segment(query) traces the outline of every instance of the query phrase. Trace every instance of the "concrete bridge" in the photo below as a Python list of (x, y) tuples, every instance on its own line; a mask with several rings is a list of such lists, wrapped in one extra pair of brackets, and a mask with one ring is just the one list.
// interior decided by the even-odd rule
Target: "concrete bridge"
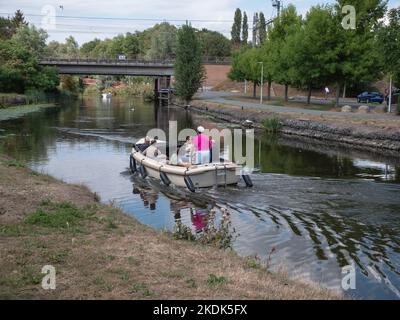
[[(56, 59), (50, 58), (41, 60), (38, 64), (45, 66), (53, 66), (57, 68), (60, 74), (83, 75), (113, 75), (117, 76), (121, 75), (134, 76), (169, 77), (174, 75), (174, 60), (155, 60), (151, 61), (143, 60), (107, 60), (85, 59)], [(225, 58), (209, 58), (204, 60), (204, 65), (230, 65), (230, 60)]]
[(122, 75), (135, 76), (167, 77), (173, 76), (173, 61), (155, 61), (133, 60), (107, 60), (75, 59), (42, 59), (39, 63), (44, 66), (55, 66), (60, 74), (81, 75), (113, 75), (118, 76)]

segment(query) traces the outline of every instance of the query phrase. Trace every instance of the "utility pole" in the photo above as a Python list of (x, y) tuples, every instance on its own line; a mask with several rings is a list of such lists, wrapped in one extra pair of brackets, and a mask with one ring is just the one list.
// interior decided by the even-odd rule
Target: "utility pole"
[(389, 95), (389, 99), (388, 112), (391, 113), (392, 109), (391, 111), (392, 107), (391, 109), (392, 105), (392, 75), (390, 75), (390, 82)]
[(264, 83), (263, 79), (264, 75), (264, 66), (263, 62), (258, 62), (258, 64), (261, 64), (261, 78), (260, 85), (261, 83), (260, 90), (260, 103), (262, 106), (263, 102), (263, 87)]
[(280, 14), (282, 6), (282, 1), (280, 0), (272, 0), (272, 6), (277, 9), (277, 16), (279, 19), (280, 15)]

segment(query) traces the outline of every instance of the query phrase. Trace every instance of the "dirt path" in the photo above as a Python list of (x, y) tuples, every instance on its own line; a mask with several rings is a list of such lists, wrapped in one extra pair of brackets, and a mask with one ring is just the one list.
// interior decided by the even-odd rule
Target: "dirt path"
[[(290, 281), (284, 274), (271, 274), (252, 259), (240, 258), (231, 252), (186, 241), (174, 240), (171, 234), (159, 232), (143, 225), (115, 208), (99, 204), (97, 197), (84, 187), (64, 184), (50, 177), (35, 173), (14, 160), (0, 156), (0, 298), (5, 299), (191, 299), (330, 299), (339, 297), (314, 285)], [(43, 277), (41, 270), (44, 265), (53, 265), (56, 270), (56, 290), (44, 291), (40, 285)]]

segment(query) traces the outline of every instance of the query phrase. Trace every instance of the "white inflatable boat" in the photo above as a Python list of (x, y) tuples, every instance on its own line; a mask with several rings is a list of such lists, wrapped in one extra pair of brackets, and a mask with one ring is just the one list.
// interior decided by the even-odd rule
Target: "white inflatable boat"
[(216, 186), (223, 186), (236, 185), (242, 177), (248, 188), (253, 186), (251, 179), (248, 175), (241, 175), (242, 167), (232, 162), (226, 162), (212, 163), (200, 165), (194, 165), (190, 168), (167, 164), (145, 156), (135, 144), (130, 157), (130, 168), (133, 173), (138, 172), (143, 178), (150, 177), (162, 181), (166, 186), (173, 185), (187, 188), (194, 193), (197, 188), (206, 188)]

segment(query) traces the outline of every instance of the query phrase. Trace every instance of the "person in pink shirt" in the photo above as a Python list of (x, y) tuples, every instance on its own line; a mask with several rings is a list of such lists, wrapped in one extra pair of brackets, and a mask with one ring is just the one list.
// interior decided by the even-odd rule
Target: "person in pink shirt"
[(206, 164), (210, 162), (210, 141), (209, 137), (204, 134), (205, 129), (201, 126), (200, 125), (197, 129), (197, 131), (198, 135), (193, 139), (193, 144), (195, 148), (196, 154), (196, 164)]

